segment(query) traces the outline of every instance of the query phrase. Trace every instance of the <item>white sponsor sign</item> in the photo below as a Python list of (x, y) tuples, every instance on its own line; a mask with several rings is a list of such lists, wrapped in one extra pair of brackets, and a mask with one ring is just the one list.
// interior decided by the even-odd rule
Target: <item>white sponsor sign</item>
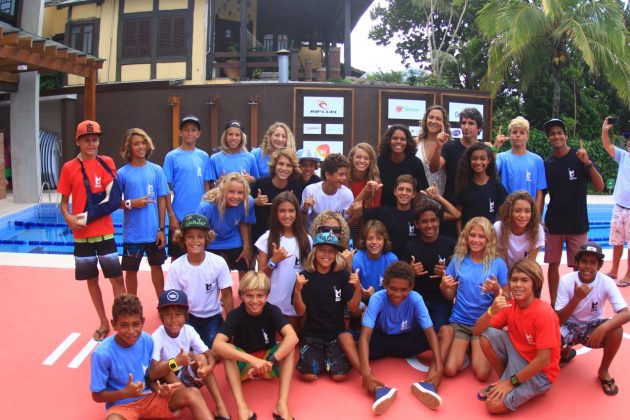
[(465, 103), (451, 102), (448, 104), (449, 116), (449, 122), (455, 122), (459, 123), (460, 119), (459, 115), (462, 110), (466, 108), (474, 108), (478, 109), (483, 117), (484, 113), (484, 106), (480, 104), (473, 104)]
[(343, 141), (316, 140), (303, 141), (303, 148), (311, 150), (315, 152), (322, 160), (332, 153), (343, 153)]
[(322, 134), (322, 125), (320, 124), (312, 124), (308, 123), (307, 125), (306, 122), (303, 126), (303, 134), (308, 135), (318, 135)]
[(421, 100), (393, 99), (388, 99), (388, 119), (398, 119), (419, 121), (425, 113), (426, 107), (426, 100)]
[(340, 97), (304, 97), (304, 108), (303, 116), (306, 117), (340, 118), (344, 117), (344, 98)]
[(420, 134), (421, 128), (420, 126), (410, 126), (408, 127), (413, 137), (417, 137)]
[(344, 128), (343, 124), (326, 124), (326, 134), (329, 135), (343, 135), (344, 133)]

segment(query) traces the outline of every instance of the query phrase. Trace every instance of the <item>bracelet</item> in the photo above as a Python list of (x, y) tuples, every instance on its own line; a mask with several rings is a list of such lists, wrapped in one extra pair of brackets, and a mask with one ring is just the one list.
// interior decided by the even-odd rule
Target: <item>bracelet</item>
[(169, 212), (167, 213), (169, 217), (175, 216), (175, 213), (173, 212)]
[(493, 145), (493, 146), (488, 147), (490, 148), (490, 150), (494, 153), (496, 153), (498, 149)]
[(585, 166), (586, 169), (589, 170), (594, 167), (594, 165), (592, 162), (586, 165)]
[(493, 315), (491, 309), (491, 305), (486, 312), (488, 315), (488, 316), (492, 317)]
[(269, 259), (267, 263), (267, 267), (268, 267), (272, 270), (274, 270), (277, 266), (278, 265), (271, 260), (273, 259)]
[(271, 361), (274, 366), (278, 364), (280, 362), (276, 359), (275, 354), (271, 354), (267, 359), (267, 361)]
[(159, 227), (158, 230), (158, 232), (165, 232), (165, 228), (163, 227)]

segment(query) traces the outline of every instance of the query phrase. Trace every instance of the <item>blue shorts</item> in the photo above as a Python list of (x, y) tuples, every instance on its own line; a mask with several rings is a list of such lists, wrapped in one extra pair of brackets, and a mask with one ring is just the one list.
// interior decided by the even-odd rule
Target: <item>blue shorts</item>
[(297, 370), (302, 374), (310, 374), (319, 375), (324, 372), (337, 376), (341, 375), (345, 375), (350, 371), (351, 367), (337, 339), (328, 341), (314, 337), (305, 336), (301, 341), (299, 360), (297, 366)]
[(118, 256), (115, 240), (109, 234), (104, 237), (82, 238), (75, 239), (74, 248), (75, 270), (75, 280), (86, 280), (98, 278), (98, 264), (99, 262), (105, 278), (114, 278), (122, 276), (122, 271)]
[(203, 342), (210, 348), (212, 348), (213, 342), (223, 322), (223, 318), (221, 313), (207, 318), (199, 318), (189, 313), (187, 322), (186, 323), (192, 326), (200, 336)]
[(138, 271), (142, 257), (146, 254), (148, 262), (150, 266), (161, 266), (167, 258), (164, 248), (160, 249), (154, 241), (149, 243), (124, 243), (123, 245), (122, 270), (127, 271)]

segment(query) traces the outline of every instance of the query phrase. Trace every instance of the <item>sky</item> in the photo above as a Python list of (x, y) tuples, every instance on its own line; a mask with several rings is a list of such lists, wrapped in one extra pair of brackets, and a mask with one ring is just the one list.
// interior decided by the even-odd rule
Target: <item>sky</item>
[(379, 0), (374, 2), (370, 9), (365, 12), (355, 27), (351, 35), (352, 49), (352, 66), (367, 72), (377, 72), (379, 69), (386, 72), (392, 70), (402, 70), (405, 68), (401, 61), (401, 57), (395, 53), (395, 42), (387, 46), (379, 46), (367, 37), (370, 29), (374, 24), (370, 17), (370, 10), (379, 3), (385, 3), (385, 0)]

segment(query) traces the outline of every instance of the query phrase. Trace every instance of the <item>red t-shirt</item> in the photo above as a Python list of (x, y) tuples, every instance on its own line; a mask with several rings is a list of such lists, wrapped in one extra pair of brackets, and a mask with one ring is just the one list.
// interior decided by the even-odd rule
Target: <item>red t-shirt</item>
[[(350, 181), (349, 186), (352, 192), (354, 197), (356, 198), (367, 184), (367, 180), (365, 177), (363, 180), (357, 181)], [(382, 188), (376, 192), (374, 196), (373, 203), (369, 204), (365, 199), (364, 201), (364, 208), (375, 208), (380, 206), (381, 194)]]
[[(80, 164), (76, 157), (63, 165), (58, 184), (58, 193), (72, 198), (72, 214), (75, 215), (84, 212), (87, 196)], [(107, 185), (112, 181), (112, 177), (96, 159), (82, 161), (93, 193), (104, 192)], [(97, 219), (87, 225), (84, 229), (78, 230), (73, 232), (75, 238), (85, 238), (115, 233), (111, 215), (107, 216)], [(116, 169), (113, 160), (109, 157), (99, 155), (115, 175)]]
[(559, 363), (561, 342), (558, 317), (552, 307), (547, 303), (536, 298), (529, 306), (523, 309), (519, 308), (514, 299), (511, 300), (511, 307), (504, 309), (491, 318), (490, 325), (500, 329), (507, 325), (509, 338), (518, 352), (527, 362), (531, 362), (535, 357), (538, 349), (551, 349), (549, 364), (543, 371), (552, 384), (560, 372)]

